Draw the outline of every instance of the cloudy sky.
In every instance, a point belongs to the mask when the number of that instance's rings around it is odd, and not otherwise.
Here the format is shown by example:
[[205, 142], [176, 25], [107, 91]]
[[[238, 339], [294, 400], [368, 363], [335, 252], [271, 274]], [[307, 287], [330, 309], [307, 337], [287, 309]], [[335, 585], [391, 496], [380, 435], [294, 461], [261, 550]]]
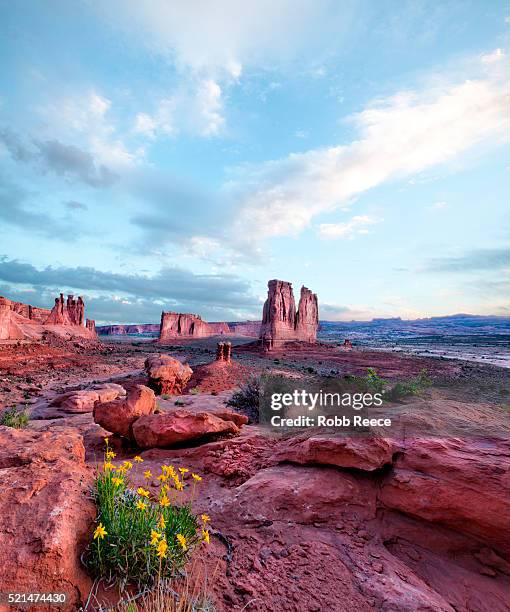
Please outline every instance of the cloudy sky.
[[48, 307], [59, 290], [85, 295], [88, 316], [100, 322], [158, 322], [161, 309], [197, 312], [210, 321], [259, 318], [268, 280], [279, 277], [318, 292], [322, 319], [346, 320], [388, 316], [416, 317], [455, 313], [510, 314], [510, 0], [432, 0], [214, 0], [0, 0], [0, 295]]

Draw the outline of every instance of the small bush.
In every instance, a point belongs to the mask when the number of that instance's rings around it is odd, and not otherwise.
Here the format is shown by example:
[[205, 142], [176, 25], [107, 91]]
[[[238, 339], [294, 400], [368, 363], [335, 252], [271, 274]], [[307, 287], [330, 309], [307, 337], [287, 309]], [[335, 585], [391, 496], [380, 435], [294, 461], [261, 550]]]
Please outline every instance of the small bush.
[[384, 398], [389, 401], [398, 401], [406, 397], [413, 396], [421, 396], [425, 389], [431, 386], [432, 382], [428, 376], [427, 370], [424, 369], [420, 371], [418, 376], [407, 381], [402, 381], [398, 382], [390, 389], [385, 392]]
[[29, 419], [28, 411], [24, 408], [11, 407], [5, 410], [1, 415], [0, 424], [6, 426], [18, 429], [24, 428], [28, 425]]
[[201, 393], [201, 391], [199, 387], [194, 387], [188, 392], [193, 395], [197, 395]]
[[[116, 454], [106, 446], [103, 469], [95, 475], [94, 497], [97, 507], [97, 526], [92, 541], [85, 554], [85, 563], [92, 573], [110, 584], [117, 584], [122, 591], [129, 585], [137, 585], [140, 589], [154, 586], [157, 580], [171, 579], [188, 561], [192, 552], [200, 543], [209, 541], [209, 532], [207, 526], [208, 516], [202, 515], [201, 520], [193, 514], [191, 503], [180, 503], [181, 491], [187, 486], [182, 476], [188, 469], [163, 465], [158, 479], [160, 483], [158, 494], [152, 494], [141, 486], [135, 490], [130, 484], [129, 475], [133, 467], [132, 462], [126, 461], [116, 467], [112, 462]], [[198, 474], [192, 474], [191, 482], [193, 487], [202, 479]], [[143, 473], [148, 482], [153, 477], [149, 470]], [[135, 462], [142, 462], [142, 457], [135, 457]]]
[[261, 379], [257, 376], [251, 376], [246, 383], [241, 386], [239, 390], [234, 393], [227, 403], [227, 406], [231, 407], [244, 414], [249, 418], [251, 422], [259, 422], [260, 395], [261, 389]]

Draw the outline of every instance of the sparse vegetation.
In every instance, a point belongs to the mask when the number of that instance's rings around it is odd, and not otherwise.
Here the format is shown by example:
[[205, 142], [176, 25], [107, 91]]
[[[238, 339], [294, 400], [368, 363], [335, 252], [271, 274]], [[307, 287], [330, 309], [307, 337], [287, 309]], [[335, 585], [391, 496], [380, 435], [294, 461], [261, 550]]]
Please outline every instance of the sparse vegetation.
[[423, 368], [418, 376], [406, 381], [399, 381], [391, 388], [384, 392], [384, 398], [389, 401], [399, 401], [399, 400], [409, 396], [420, 396], [428, 388], [433, 384], [429, 377], [427, 371]]
[[0, 424], [4, 426], [11, 427], [17, 429], [23, 429], [28, 425], [29, 421], [29, 417], [28, 412], [26, 408], [19, 408], [14, 406], [5, 410], [2, 414], [0, 418]]
[[251, 376], [232, 396], [227, 403], [227, 406], [231, 407], [244, 414], [249, 418], [251, 422], [259, 422], [260, 395], [261, 391], [261, 380], [260, 376]]
[[[161, 465], [161, 472], [157, 477], [160, 483], [158, 492], [154, 494], [143, 487], [133, 488], [128, 477], [134, 465], [128, 460], [119, 465], [112, 464], [115, 454], [107, 445], [102, 470], [97, 473], [95, 481], [94, 497], [98, 510], [94, 535], [85, 556], [86, 565], [94, 575], [102, 579], [108, 584], [117, 584], [122, 591], [129, 585], [135, 585], [140, 589], [151, 589], [160, 581], [173, 579], [178, 571], [187, 563], [193, 551], [200, 543], [209, 543], [208, 516], [204, 514], [199, 518], [193, 514], [191, 502], [182, 504], [181, 493], [187, 485], [194, 487], [202, 480], [198, 474], [191, 474], [191, 478], [186, 482], [183, 475], [189, 471], [185, 468], [174, 469], [171, 465]], [[143, 475], [148, 483], [154, 477], [148, 469]], [[142, 463], [143, 459], [137, 456], [133, 462]]]

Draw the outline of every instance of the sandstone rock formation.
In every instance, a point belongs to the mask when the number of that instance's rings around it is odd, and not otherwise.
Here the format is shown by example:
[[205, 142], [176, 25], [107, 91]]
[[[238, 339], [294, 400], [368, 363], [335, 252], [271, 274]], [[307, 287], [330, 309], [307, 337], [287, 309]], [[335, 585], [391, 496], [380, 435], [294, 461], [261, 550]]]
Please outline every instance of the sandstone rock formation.
[[87, 319], [86, 322], [86, 329], [88, 329], [94, 336], [95, 338], [97, 335], [95, 323], [95, 320], [89, 319]]
[[229, 327], [233, 336], [242, 336], [253, 337], [258, 338], [260, 335], [261, 321], [243, 321], [241, 322], [235, 322], [229, 323]]
[[353, 348], [353, 346], [351, 340], [347, 339], [345, 339], [343, 344], [343, 348], [347, 350], [349, 350]]
[[104, 403], [111, 402], [117, 398], [126, 396], [126, 390], [120, 385], [113, 383], [105, 383], [100, 385], [96, 385], [90, 388], [62, 393], [53, 398], [49, 403], [44, 401], [39, 404], [35, 405], [31, 411], [31, 419], [41, 419], [60, 418], [72, 414], [88, 413], [92, 412], [96, 403]]
[[145, 362], [145, 369], [149, 379], [148, 386], [155, 391], [156, 395], [169, 394], [181, 394], [192, 376], [193, 372], [188, 364], [184, 364], [178, 360], [168, 355], [153, 354], [148, 357]]
[[268, 284], [268, 297], [264, 305], [262, 322], [259, 336], [264, 347], [269, 350], [289, 341], [301, 341], [309, 343], [315, 342], [318, 328], [318, 305], [317, 296], [305, 287], [302, 287], [299, 305], [296, 311], [294, 296], [291, 283], [278, 280], [270, 280]]
[[16, 315], [12, 308], [12, 302], [6, 298], [0, 296], [0, 340], [18, 339], [22, 339], [24, 335], [16, 320], [16, 316], [22, 317], [20, 315]]
[[76, 300], [70, 294], [65, 303], [63, 293], [55, 300], [55, 304], [52, 310], [43, 309], [19, 302], [13, 302], [0, 296], [0, 339], [14, 340], [19, 339], [40, 339], [44, 331], [48, 329], [58, 334], [62, 332], [70, 332], [66, 335], [75, 335], [90, 339], [97, 337], [93, 328], [93, 322], [86, 327], [84, 323], [84, 303], [81, 297]]
[[160, 327], [159, 340], [164, 341], [179, 338], [202, 338], [217, 335], [224, 335], [230, 333], [230, 329], [227, 323], [207, 323], [198, 315], [186, 313], [166, 312], [162, 312]]
[[106, 430], [110, 432], [118, 434], [129, 439], [133, 439], [132, 427], [136, 420], [143, 415], [149, 415], [153, 413], [156, 407], [156, 399], [153, 391], [147, 387], [142, 385], [137, 385], [128, 391], [127, 398], [120, 398], [107, 403], [96, 403], [94, 406], [93, 415], [94, 421]]
[[229, 364], [231, 363], [232, 349], [232, 342], [221, 342], [217, 344], [216, 361], [223, 362]]
[[96, 509], [90, 498], [90, 488], [92, 484], [92, 471], [85, 466], [85, 452], [81, 436], [69, 428], [56, 432], [33, 432], [0, 427], [0, 488], [6, 493], [0, 497], [0, 548], [1, 586], [4, 592], [26, 592], [66, 593], [68, 598], [64, 610], [77, 609], [84, 604], [92, 584], [80, 562], [80, 556], [89, 537]]
[[139, 417], [133, 425], [133, 434], [137, 445], [143, 448], [164, 448], [172, 445], [202, 438], [213, 434], [224, 433], [234, 434], [239, 433], [239, 429], [233, 420], [229, 420], [229, 415], [227, 409], [221, 416], [208, 412], [194, 412], [184, 409], [179, 409], [159, 414]]
[[159, 335], [160, 324], [129, 324], [127, 325], [115, 325], [97, 326], [96, 330], [99, 335], [152, 335], [156, 336]]

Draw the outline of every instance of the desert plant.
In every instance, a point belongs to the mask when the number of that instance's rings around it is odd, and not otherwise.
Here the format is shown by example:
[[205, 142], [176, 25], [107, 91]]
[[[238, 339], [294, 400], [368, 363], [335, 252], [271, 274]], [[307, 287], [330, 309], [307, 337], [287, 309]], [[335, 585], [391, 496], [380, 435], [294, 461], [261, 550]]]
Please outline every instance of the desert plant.
[[0, 424], [6, 426], [14, 428], [19, 429], [25, 428], [28, 424], [29, 418], [28, 412], [26, 408], [19, 408], [15, 406], [7, 409], [2, 413], [0, 420]]
[[[185, 487], [184, 474], [190, 471], [185, 468], [175, 469], [171, 466], [162, 465], [157, 494], [143, 487], [133, 488], [130, 483], [130, 473], [134, 465], [128, 460], [117, 466], [112, 463], [115, 454], [107, 445], [102, 469], [95, 474], [94, 497], [97, 507], [97, 526], [84, 558], [86, 565], [93, 574], [111, 584], [117, 584], [122, 591], [129, 585], [135, 585], [140, 588], [150, 588], [159, 580], [170, 579], [187, 563], [193, 550], [202, 542], [209, 543], [208, 516], [203, 514], [201, 520], [193, 514], [191, 502], [181, 503], [180, 496]], [[191, 474], [193, 490], [202, 478], [197, 474]], [[153, 477], [148, 469], [143, 474], [148, 483]], [[140, 463], [144, 460], [138, 456], [134, 458], [135, 463]]]
[[261, 380], [259, 376], [251, 376], [231, 397], [227, 402], [227, 406], [231, 407], [244, 414], [253, 422], [258, 422], [259, 420], [260, 397], [261, 389]]
[[389, 401], [398, 401], [404, 397], [415, 396], [421, 396], [425, 389], [431, 386], [432, 382], [428, 376], [428, 373], [426, 369], [422, 369], [418, 375], [410, 380], [397, 382], [393, 387], [385, 391], [384, 398]]
[[359, 379], [363, 386], [365, 390], [374, 393], [382, 393], [387, 383], [387, 381], [379, 376], [374, 368], [369, 367], [366, 371], [366, 375], [360, 379]]

